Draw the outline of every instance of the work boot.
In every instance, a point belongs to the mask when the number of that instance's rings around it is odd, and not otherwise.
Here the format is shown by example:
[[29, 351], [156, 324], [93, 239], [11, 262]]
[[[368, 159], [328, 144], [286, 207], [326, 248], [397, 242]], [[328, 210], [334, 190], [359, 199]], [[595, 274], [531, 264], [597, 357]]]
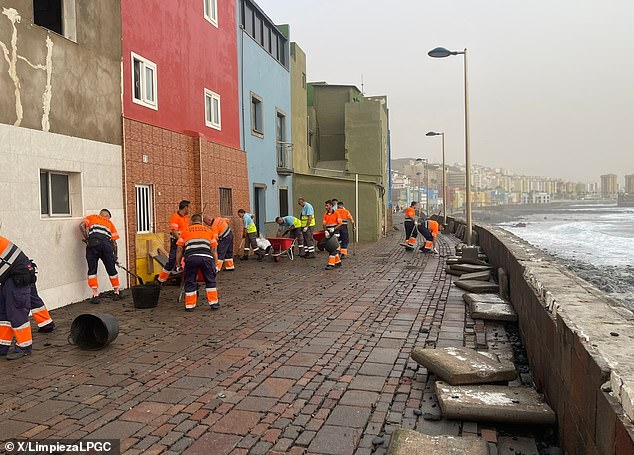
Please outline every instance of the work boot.
[[212, 303], [214, 304], [210, 304], [210, 308], [213, 310], [219, 310], [220, 308], [220, 307], [219, 303]]
[[335, 267], [329, 264], [324, 268], [327, 270], [333, 270], [334, 268]]
[[246, 261], [250, 258], [249, 257], [248, 255], [243, 255], [241, 258], [241, 260]]
[[120, 301], [122, 298], [120, 294], [121, 293], [115, 293], [113, 296], [113, 301]]
[[24, 350], [16, 348], [15, 350], [10, 352], [6, 355], [6, 359], [9, 360], [16, 360], [21, 358], [27, 356], [31, 355], [31, 351], [30, 349], [26, 350]]
[[308, 259], [315, 259], [316, 257], [314, 252], [311, 252], [306, 255], [307, 260]]
[[90, 301], [91, 304], [98, 304], [100, 303], [100, 299], [99, 296], [95, 296], [91, 298]]
[[38, 333], [50, 333], [54, 331], [55, 327], [55, 324], [52, 320], [51, 322], [43, 326], [38, 328]]
[[185, 311], [188, 312], [193, 312], [195, 308], [185, 308]]
[[335, 266], [336, 267], [342, 267], [342, 263], [338, 262], [340, 263], [336, 263]]
[[343, 259], [347, 257], [347, 255], [345, 254], [340, 254], [340, 258]]

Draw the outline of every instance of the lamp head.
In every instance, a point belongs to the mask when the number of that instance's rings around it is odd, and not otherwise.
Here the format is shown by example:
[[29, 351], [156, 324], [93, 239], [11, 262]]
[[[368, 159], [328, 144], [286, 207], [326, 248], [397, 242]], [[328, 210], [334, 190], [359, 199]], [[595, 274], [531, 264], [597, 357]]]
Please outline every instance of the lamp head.
[[428, 54], [430, 57], [437, 58], [444, 58], [453, 55], [457, 55], [457, 52], [448, 50], [448, 49], [442, 47], [438, 47], [429, 51]]

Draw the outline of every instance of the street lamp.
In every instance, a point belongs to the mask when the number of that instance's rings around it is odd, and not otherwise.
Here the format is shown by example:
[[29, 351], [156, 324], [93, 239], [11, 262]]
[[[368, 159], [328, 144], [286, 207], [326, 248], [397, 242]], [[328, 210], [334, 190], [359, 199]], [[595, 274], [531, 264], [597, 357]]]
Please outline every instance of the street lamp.
[[[420, 180], [421, 172], [419, 171], [420, 172], [416, 172], [417, 179], [417, 183], [418, 197], [417, 199], [420, 204], [421, 194], [421, 184]], [[418, 160], [419, 159], [415, 160], [418, 161]], [[420, 208], [419, 209], [420, 211]]]
[[445, 163], [445, 155], [444, 136], [444, 132], [435, 132], [431, 131], [426, 133], [426, 137], [441, 136], [442, 152], [442, 186], [443, 208], [443, 223], [446, 218], [446, 205], [447, 201], [446, 194], [446, 187], [445, 174], [446, 170]]
[[465, 241], [467, 245], [471, 245], [472, 229], [471, 192], [471, 184], [470, 180], [471, 170], [469, 128], [468, 83], [468, 74], [467, 51], [466, 47], [463, 51], [451, 51], [442, 47], [438, 47], [428, 52], [428, 56], [435, 58], [443, 58], [456, 55], [463, 55], [464, 59], [464, 98], [465, 130], [465, 161], [466, 173], [465, 177], [466, 181], [466, 202], [466, 235]]
[[429, 217], [430, 210], [429, 203], [429, 184], [428, 159], [419, 158], [415, 160], [417, 161], [415, 162], [424, 162], [425, 164], [425, 170], [426, 192], [426, 216]]

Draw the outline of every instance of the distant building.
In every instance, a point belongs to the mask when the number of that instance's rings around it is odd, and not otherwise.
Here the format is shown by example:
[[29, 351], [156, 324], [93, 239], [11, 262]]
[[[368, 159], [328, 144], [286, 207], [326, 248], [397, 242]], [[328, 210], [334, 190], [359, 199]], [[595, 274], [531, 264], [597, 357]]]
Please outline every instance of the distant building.
[[532, 192], [523, 194], [523, 201], [521, 201], [525, 204], [549, 204], [551, 201], [551, 197], [549, 193], [541, 192]]
[[617, 175], [613, 174], [600, 175], [601, 183], [601, 193], [602, 197], [611, 199], [616, 198], [618, 191], [618, 180]]
[[[322, 82], [308, 84], [307, 93], [301, 88], [301, 82], [305, 77], [305, 61], [295, 46], [295, 56], [291, 63], [293, 107], [308, 100], [307, 107], [308, 127], [300, 136], [295, 138], [295, 142], [305, 141], [306, 145], [294, 147], [294, 192], [297, 197], [303, 197], [314, 205], [319, 223], [325, 200], [335, 197], [345, 201], [347, 207], [355, 217], [359, 213], [359, 240], [375, 241], [385, 232], [388, 221], [388, 149], [389, 113], [386, 97], [366, 97], [353, 85], [330, 85]], [[304, 127], [301, 110], [293, 113], [293, 131], [298, 135]], [[359, 207], [355, 207], [355, 175], [359, 176]]]
[[634, 194], [634, 174], [630, 174], [625, 176], [625, 192], [629, 194]]

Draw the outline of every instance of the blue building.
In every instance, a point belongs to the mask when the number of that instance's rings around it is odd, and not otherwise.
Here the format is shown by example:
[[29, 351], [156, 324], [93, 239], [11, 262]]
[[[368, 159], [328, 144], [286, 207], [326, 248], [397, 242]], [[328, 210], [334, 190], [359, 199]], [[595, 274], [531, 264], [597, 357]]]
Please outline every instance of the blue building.
[[259, 232], [270, 235], [277, 230], [275, 217], [293, 213], [292, 178], [291, 102], [289, 60], [289, 39], [287, 26], [278, 28], [256, 3], [250, 0], [237, 0], [238, 66], [240, 111], [241, 146], [247, 153], [251, 206], [251, 210], [255, 215]]

